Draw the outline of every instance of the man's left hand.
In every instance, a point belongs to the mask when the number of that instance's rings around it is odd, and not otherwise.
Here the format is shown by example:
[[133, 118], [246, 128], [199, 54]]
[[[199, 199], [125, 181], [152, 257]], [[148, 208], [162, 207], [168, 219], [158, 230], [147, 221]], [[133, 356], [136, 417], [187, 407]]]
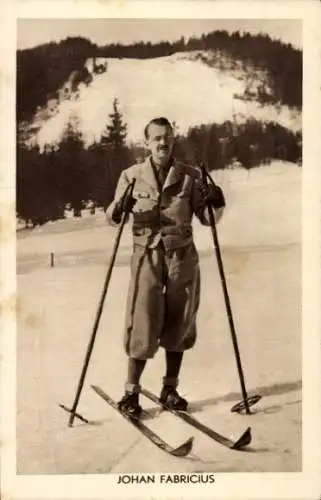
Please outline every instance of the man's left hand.
[[220, 208], [225, 207], [225, 200], [223, 192], [221, 188], [215, 184], [216, 185], [210, 184], [206, 186], [205, 187], [203, 183], [200, 187], [201, 194], [205, 204], [210, 203], [215, 209], [219, 209]]

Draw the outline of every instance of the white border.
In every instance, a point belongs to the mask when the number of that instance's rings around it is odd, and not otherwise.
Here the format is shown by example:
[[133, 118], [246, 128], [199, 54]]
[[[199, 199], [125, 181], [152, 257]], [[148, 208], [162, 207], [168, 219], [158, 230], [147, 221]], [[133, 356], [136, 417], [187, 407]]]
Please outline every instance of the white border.
[[[1, 422], [1, 495], [3, 499], [27, 499], [71, 498], [75, 499], [162, 498], [201, 498], [256, 499], [265, 498], [312, 499], [320, 497], [321, 488], [320, 396], [321, 392], [320, 353], [320, 258], [321, 240], [320, 215], [321, 211], [320, 152], [320, 76], [319, 31], [320, 6], [318, 2], [310, 1], [258, 2], [254, 1], [220, 2], [191, 1], [187, 2], [141, 2], [131, 1], [71, 2], [67, 1], [38, 2], [26, 1], [18, 5], [7, 0], [2, 7], [1, 46], [6, 48], [1, 55], [0, 106], [1, 113], [0, 142], [1, 188], [0, 192], [1, 222], [0, 286], [1, 308], [2, 353], [1, 380], [2, 411]], [[14, 99], [15, 77], [16, 17], [34, 18], [49, 17], [60, 18], [157, 18], [186, 19], [231, 18], [302, 19], [304, 28], [303, 41], [304, 52], [303, 171], [303, 338], [303, 473], [243, 473], [215, 474], [216, 482], [212, 487], [185, 484], [153, 488], [147, 485], [137, 485], [133, 488], [116, 486], [112, 475], [43, 476], [15, 476], [15, 293], [16, 289], [15, 264], [15, 219], [13, 210], [13, 202], [15, 195], [15, 103]]]

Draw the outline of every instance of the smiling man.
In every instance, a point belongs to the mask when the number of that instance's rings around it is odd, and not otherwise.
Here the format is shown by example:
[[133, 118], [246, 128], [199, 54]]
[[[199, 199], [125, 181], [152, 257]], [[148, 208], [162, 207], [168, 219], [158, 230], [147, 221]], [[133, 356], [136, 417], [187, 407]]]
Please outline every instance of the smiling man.
[[[142, 163], [136, 164], [122, 172], [117, 187], [114, 200], [107, 210], [107, 219], [112, 225], [119, 224], [123, 213], [129, 211], [133, 213], [133, 252], [131, 260], [131, 276], [127, 300], [125, 338], [125, 349], [129, 359], [127, 380], [125, 386], [125, 393], [119, 404], [120, 409], [135, 417], [139, 417], [141, 410], [139, 403], [140, 381], [147, 359], [153, 358], [159, 347], [164, 347], [166, 358], [166, 371], [160, 396], [160, 401], [176, 410], [187, 410], [188, 402], [177, 393], [178, 380], [184, 351], [194, 346], [196, 339], [196, 317], [200, 300], [200, 279], [199, 258], [193, 239], [192, 220], [194, 213], [203, 225], [209, 225], [206, 202], [210, 201], [215, 211], [216, 221], [221, 217], [225, 204], [224, 195], [218, 186], [203, 187], [199, 170], [195, 167], [180, 162], [173, 158], [174, 134], [172, 125], [165, 117], [152, 119], [145, 127], [145, 141], [151, 155]], [[132, 196], [124, 198], [125, 189], [135, 177], [136, 181]]]

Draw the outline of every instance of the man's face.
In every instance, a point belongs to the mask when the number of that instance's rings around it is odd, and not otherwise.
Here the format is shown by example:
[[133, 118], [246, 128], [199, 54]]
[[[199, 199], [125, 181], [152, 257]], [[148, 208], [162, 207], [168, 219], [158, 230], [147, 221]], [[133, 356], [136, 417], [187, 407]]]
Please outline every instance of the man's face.
[[151, 124], [148, 130], [148, 137], [146, 140], [146, 144], [152, 155], [153, 162], [157, 165], [162, 166], [166, 166], [171, 156], [174, 144], [174, 137], [172, 129], [170, 127], [161, 125]]

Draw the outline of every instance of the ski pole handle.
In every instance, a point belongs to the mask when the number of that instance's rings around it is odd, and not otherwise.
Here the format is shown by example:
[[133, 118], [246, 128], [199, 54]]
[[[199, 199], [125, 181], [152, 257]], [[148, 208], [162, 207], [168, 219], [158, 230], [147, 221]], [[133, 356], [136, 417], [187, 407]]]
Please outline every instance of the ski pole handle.
[[202, 177], [202, 181], [205, 186], [208, 186], [208, 182], [209, 180], [212, 185], [212, 186], [217, 187], [217, 186], [209, 173], [206, 168], [203, 162], [200, 166]]
[[[206, 204], [208, 211], [209, 220], [213, 236], [215, 247], [218, 247], [217, 238], [215, 221], [215, 217], [213, 208], [211, 202], [207, 201]], [[205, 166], [202, 162], [200, 166], [203, 186], [204, 186], [208, 194], [208, 177], [212, 180], [207, 171]], [[213, 181], [212, 181], [214, 185], [215, 185]]]
[[207, 188], [208, 184], [207, 175], [207, 171], [205, 167], [204, 163], [201, 163], [200, 168], [201, 169], [202, 181], [205, 187], [206, 186]]
[[127, 196], [131, 196], [133, 192], [134, 187], [136, 180], [136, 178], [133, 178], [132, 182], [129, 184], [128, 185], [125, 190], [123, 196], [122, 194], [121, 203], [123, 204]]
[[128, 184], [123, 194], [119, 203], [119, 204], [121, 208], [121, 221], [124, 214], [126, 215], [126, 222], [130, 211], [131, 211], [131, 207], [128, 202], [128, 199], [133, 197], [132, 196], [133, 192], [136, 181], [136, 178], [133, 178], [130, 184]]

